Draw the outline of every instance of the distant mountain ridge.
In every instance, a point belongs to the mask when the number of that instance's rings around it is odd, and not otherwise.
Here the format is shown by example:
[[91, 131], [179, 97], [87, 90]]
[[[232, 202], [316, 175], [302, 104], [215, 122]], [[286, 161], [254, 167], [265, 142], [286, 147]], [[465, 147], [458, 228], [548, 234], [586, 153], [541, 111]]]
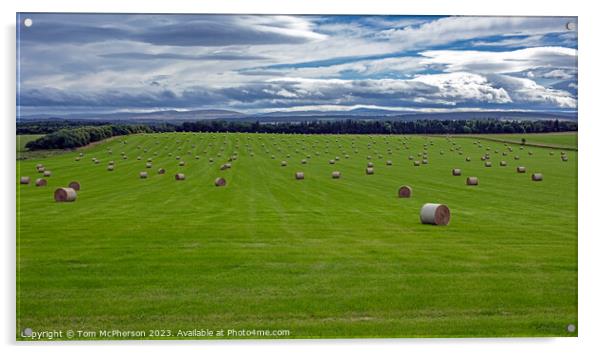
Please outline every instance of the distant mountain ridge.
[[257, 114], [247, 114], [230, 110], [213, 109], [185, 111], [171, 110], [165, 110], [146, 112], [87, 113], [59, 115], [51, 115], [45, 114], [22, 116], [20, 121], [49, 120], [80, 120], [122, 122], [176, 122], [207, 120], [245, 121], [273, 122], [298, 121], [335, 120], [347, 119], [370, 120], [402, 120], [406, 121], [419, 120], [465, 120], [488, 119], [513, 120], [548, 120], [552, 119], [569, 120], [577, 120], [577, 113], [557, 112], [507, 111], [435, 112], [431, 113], [398, 111], [382, 109], [359, 108], [348, 111], [319, 111], [315, 110], [288, 112], [279, 111]]

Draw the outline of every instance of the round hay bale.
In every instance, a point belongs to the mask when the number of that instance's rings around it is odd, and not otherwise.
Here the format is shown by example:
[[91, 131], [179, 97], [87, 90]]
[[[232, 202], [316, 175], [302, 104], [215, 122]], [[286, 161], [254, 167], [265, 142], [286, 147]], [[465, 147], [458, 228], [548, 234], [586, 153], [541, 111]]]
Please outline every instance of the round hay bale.
[[177, 159], [175, 160], [179, 160], [182, 158], [179, 156], [174, 157]]
[[499, 162], [500, 166], [504, 167], [507, 166], [507, 162], [503, 160]]
[[152, 163], [148, 162], [146, 164], [146, 168], [152, 168]]
[[561, 158], [561, 160], [565, 162], [568, 161], [568, 157], [565, 155], [564, 154]]
[[287, 161], [281, 161], [281, 166], [283, 167], [287, 166]]
[[332, 174], [332, 178], [335, 179], [339, 179], [341, 176], [341, 172], [339, 171], [333, 171]]
[[223, 178], [221, 177], [217, 177], [214, 182], [215, 186], [219, 187], [227, 185], [226, 184], [226, 180]]
[[398, 191], [398, 197], [401, 198], [410, 198], [412, 194], [412, 189], [410, 186], [404, 185], [405, 186], [401, 186]]
[[30, 183], [30, 177], [26, 176], [22, 176], [20, 179], [20, 184], [26, 184], [26, 185]]
[[42, 187], [47, 185], [47, 180], [43, 178], [38, 178], [37, 180], [36, 178], [35, 185], [38, 187]]
[[166, 172], [164, 168], [159, 168], [158, 170], [158, 174], [165, 174], [165, 172]]
[[519, 160], [520, 158], [517, 154], [515, 157], [514, 155], [514, 160]]
[[517, 173], [526, 173], [526, 167], [522, 166], [518, 166], [516, 169]]
[[392, 166], [392, 164], [393, 164], [391, 160], [387, 160], [386, 163], [387, 166]]
[[43, 173], [45, 171], [45, 167], [44, 166], [40, 166], [42, 167], [37, 168], [37, 170], [39, 173]]
[[114, 160], [112, 160], [108, 162], [108, 165], [114, 165], [115, 164]]
[[107, 171], [113, 171], [114, 169], [114, 165], [108, 165], [107, 167]]
[[417, 167], [420, 166], [420, 161], [413, 161], [413, 166]]
[[478, 179], [477, 177], [467, 177], [466, 181], [466, 185], [473, 186], [475, 186], [479, 184]]
[[455, 176], [461, 176], [461, 170], [457, 168], [453, 168], [455, 169], [452, 169], [452, 175]]
[[428, 164], [428, 159], [423, 159], [421, 163], [424, 164]]
[[139, 173], [139, 177], [142, 179], [146, 179], [148, 177], [148, 173], [145, 171], [143, 171]]
[[55, 190], [54, 194], [54, 198], [56, 202], [74, 202], [77, 196], [76, 190], [72, 188], [59, 188]]
[[329, 164], [335, 164], [335, 160], [331, 160], [333, 159], [329, 160]]
[[185, 175], [182, 173], [176, 173], [175, 176], [175, 180], [180, 181], [185, 180]]
[[185, 164], [185, 162], [183, 161], [181, 161], [177, 164], [180, 166], [184, 166]]
[[304, 178], [304, 173], [302, 172], [296, 172], [295, 175], [295, 179], [299, 180], [303, 180]]
[[306, 164], [308, 162], [304, 159], [302, 159], [301, 162], [302, 164]]
[[373, 167], [374, 166], [372, 162], [368, 162], [367, 165], [367, 167]]
[[539, 173], [533, 173], [532, 176], [532, 181], [542, 181], [543, 179], [543, 174]]
[[408, 158], [409, 160], [413, 160], [414, 158], [411, 154]]
[[38, 169], [45, 166], [42, 165], [44, 164], [39, 163], [37, 164], [36, 165], [36, 169]]
[[427, 203], [423, 205], [421, 209], [420, 216], [421, 223], [425, 224], [440, 225], [448, 225], [451, 218], [451, 214], [449, 209], [446, 205], [442, 204]]
[[481, 160], [484, 161], [486, 161], [487, 158], [485, 156], [481, 156]]
[[47, 170], [43, 172], [43, 176], [46, 177], [50, 177], [52, 174], [53, 173], [49, 170]]
[[374, 174], [374, 169], [371, 167], [367, 167], [365, 171], [367, 175], [371, 175]]

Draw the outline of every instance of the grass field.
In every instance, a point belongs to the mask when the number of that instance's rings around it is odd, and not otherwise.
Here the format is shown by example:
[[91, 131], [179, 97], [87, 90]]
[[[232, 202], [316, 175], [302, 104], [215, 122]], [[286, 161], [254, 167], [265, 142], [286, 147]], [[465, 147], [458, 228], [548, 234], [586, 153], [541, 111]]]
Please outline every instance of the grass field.
[[[17, 184], [17, 332], [29, 327], [35, 330], [142, 330], [149, 339], [151, 330], [230, 329], [282, 329], [291, 331], [285, 338], [406, 337], [577, 336], [566, 331], [567, 325], [577, 323], [577, 151], [567, 151], [568, 161], [561, 161], [559, 150], [514, 147], [504, 158], [505, 144], [481, 140], [482, 148], [473, 139], [436, 137], [226, 134], [173, 133], [122, 137], [84, 149], [47, 158], [17, 161], [17, 176], [39, 177], [34, 165], [42, 162], [53, 174], [47, 187]], [[449, 226], [421, 225], [419, 218], [420, 207], [427, 202], [446, 203], [453, 212]], [[82, 186], [75, 203], [54, 203], [53, 190], [76, 179]], [[427, 148], [430, 163], [415, 168], [407, 156], [417, 155]], [[400, 185], [411, 185], [414, 193], [410, 200], [396, 197]], [[489, 146], [493, 167], [486, 169], [480, 158]], [[221, 171], [220, 166], [235, 152], [239, 155], [229, 170]], [[480, 185], [473, 188], [465, 185], [466, 176], [478, 176]], [[369, 155], [375, 164], [375, 175], [364, 174]], [[227, 187], [216, 188], [212, 183], [219, 175], [227, 179]], [[532, 172], [543, 172], [543, 182], [529, 180]], [[305, 171], [305, 181], [294, 180], [295, 171]], [[176, 171], [186, 174], [186, 181], [174, 181]], [[451, 168], [462, 168], [462, 177], [452, 177]], [[516, 165], [525, 165], [528, 173], [516, 174]], [[342, 172], [340, 180], [329, 178], [334, 169]], [[107, 171], [108, 160], [115, 160], [115, 171]], [[149, 179], [137, 178], [140, 171], [148, 170]], [[153, 158], [153, 168], [145, 168], [146, 158]], [[164, 176], [156, 173], [160, 166], [168, 171]], [[178, 167], [177, 154], [187, 165]], [[503, 158], [508, 162], [507, 168], [498, 165]], [[464, 155], [449, 149], [460, 147]], [[341, 157], [333, 166], [327, 161]], [[82, 161], [74, 161], [81, 150]]]
[[17, 135], [16, 141], [17, 145], [17, 153], [21, 153], [29, 150], [24, 146], [30, 141], [35, 140], [44, 135], [28, 134], [30, 135]]
[[525, 138], [527, 144], [537, 144], [568, 148], [577, 148], [578, 144], [577, 132], [564, 132], [560, 133], [551, 133], [529, 134], [493, 134], [486, 137], [503, 140], [510, 142], [521, 143], [521, 139]]

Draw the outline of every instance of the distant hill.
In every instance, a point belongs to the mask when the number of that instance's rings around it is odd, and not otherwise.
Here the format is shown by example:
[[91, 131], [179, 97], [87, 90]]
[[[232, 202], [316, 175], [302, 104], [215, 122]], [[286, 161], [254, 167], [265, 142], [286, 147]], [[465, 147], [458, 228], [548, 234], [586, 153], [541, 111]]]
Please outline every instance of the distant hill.
[[503, 111], [459, 112], [424, 113], [416, 112], [403, 112], [381, 109], [358, 108], [350, 111], [308, 111], [286, 112], [280, 111], [258, 114], [249, 114], [228, 110], [197, 110], [189, 111], [167, 110], [147, 112], [136, 112], [67, 114], [62, 116], [52, 115], [33, 115], [21, 117], [21, 121], [48, 120], [82, 120], [116, 122], [149, 123], [168, 122], [175, 123], [187, 121], [210, 120], [243, 121], [257, 121], [266, 123], [275, 122], [314, 121], [354, 119], [361, 120], [400, 120], [404, 121], [423, 120], [465, 120], [488, 119], [511, 120], [548, 120], [552, 119], [567, 120], [577, 120], [577, 114], [561, 112]]

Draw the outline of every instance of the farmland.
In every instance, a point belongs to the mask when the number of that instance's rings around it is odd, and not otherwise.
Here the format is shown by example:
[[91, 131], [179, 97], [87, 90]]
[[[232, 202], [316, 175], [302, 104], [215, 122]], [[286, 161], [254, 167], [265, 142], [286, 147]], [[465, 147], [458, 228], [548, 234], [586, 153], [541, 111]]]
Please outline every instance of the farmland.
[[[53, 172], [46, 187], [17, 184], [17, 330], [96, 330], [110, 328], [147, 331], [155, 329], [289, 329], [287, 338], [402, 337], [577, 336], [566, 331], [567, 324], [577, 324], [577, 151], [565, 151], [569, 161], [561, 161], [560, 150], [515, 145], [470, 138], [408, 136], [169, 133], [123, 136], [63, 154], [17, 161], [17, 176], [39, 177], [35, 167], [39, 162]], [[422, 225], [418, 216], [423, 203], [445, 203], [453, 214], [449, 226]], [[55, 203], [51, 193], [76, 179], [82, 186], [74, 203]], [[401, 184], [413, 187], [412, 198], [397, 198]], [[415, 167], [409, 156], [419, 161], [426, 150], [429, 163]], [[466, 186], [467, 176], [479, 177], [479, 186]], [[492, 167], [486, 168], [479, 157], [489, 153]], [[368, 161], [374, 162], [374, 175], [366, 175], [365, 168]], [[532, 172], [543, 173], [543, 182], [530, 181]], [[227, 179], [224, 187], [213, 186], [217, 176]], [[232, 169], [219, 169], [233, 154]], [[297, 170], [305, 173], [305, 180], [294, 180]], [[461, 168], [462, 176], [452, 176], [451, 168]], [[173, 178], [178, 171], [187, 177], [181, 182]], [[515, 172], [518, 165], [527, 167], [525, 175]], [[106, 171], [109, 160], [114, 160], [115, 171]], [[331, 179], [332, 171], [341, 171], [341, 179]], [[148, 171], [147, 179], [138, 178], [141, 171]], [[526, 136], [530, 143], [540, 138]], [[150, 157], [152, 168], [144, 166]]]
[[486, 136], [487, 138], [494, 139], [517, 143], [521, 143], [521, 139], [524, 138], [527, 144], [536, 144], [554, 147], [576, 149], [578, 144], [577, 133], [575, 132], [564, 132], [560, 133], [553, 133], [531, 134], [494, 134]]

